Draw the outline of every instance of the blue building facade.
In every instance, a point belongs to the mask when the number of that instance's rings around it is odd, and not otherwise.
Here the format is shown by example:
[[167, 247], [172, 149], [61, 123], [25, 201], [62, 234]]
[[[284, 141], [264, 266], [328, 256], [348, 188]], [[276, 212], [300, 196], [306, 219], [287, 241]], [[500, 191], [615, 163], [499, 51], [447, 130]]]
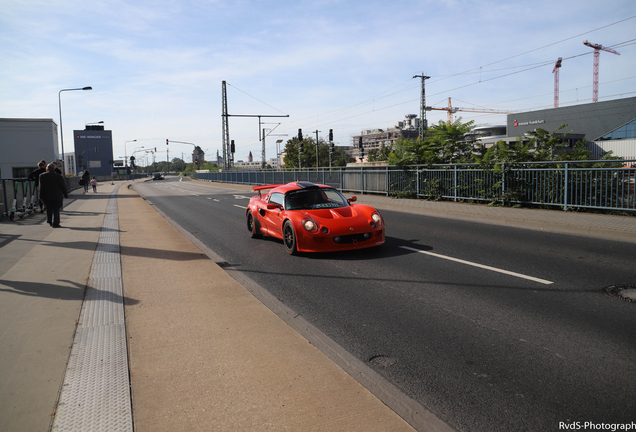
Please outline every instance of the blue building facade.
[[112, 131], [104, 130], [104, 126], [90, 125], [84, 130], [74, 130], [75, 160], [77, 173], [82, 173], [86, 168], [90, 172], [91, 176], [110, 176], [113, 169], [113, 160]]

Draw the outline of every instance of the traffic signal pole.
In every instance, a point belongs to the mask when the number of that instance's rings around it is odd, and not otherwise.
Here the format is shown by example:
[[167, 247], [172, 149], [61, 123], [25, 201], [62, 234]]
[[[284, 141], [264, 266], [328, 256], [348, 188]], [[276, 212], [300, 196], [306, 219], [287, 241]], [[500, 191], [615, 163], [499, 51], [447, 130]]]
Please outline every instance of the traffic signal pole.
[[320, 131], [317, 130], [313, 132], [317, 133], [316, 134], [316, 168], [320, 167], [319, 166], [319, 144], [318, 139], [319, 141], [318, 134]]

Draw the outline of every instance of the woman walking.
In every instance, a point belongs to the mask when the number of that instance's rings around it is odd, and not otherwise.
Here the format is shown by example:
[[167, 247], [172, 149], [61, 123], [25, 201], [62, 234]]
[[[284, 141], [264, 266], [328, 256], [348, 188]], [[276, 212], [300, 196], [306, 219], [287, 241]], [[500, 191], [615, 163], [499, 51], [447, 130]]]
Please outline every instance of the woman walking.
[[81, 178], [80, 184], [84, 186], [84, 193], [86, 193], [88, 192], [88, 188], [90, 181], [90, 174], [88, 170], [85, 170]]

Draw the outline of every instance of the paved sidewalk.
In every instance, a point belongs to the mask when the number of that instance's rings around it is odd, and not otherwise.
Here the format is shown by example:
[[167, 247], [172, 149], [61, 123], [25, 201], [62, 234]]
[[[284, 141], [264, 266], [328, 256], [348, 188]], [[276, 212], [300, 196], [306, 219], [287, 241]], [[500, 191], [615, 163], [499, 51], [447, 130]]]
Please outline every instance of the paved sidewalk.
[[0, 431], [45, 431], [49, 430], [69, 355], [86, 285], [112, 185], [100, 185], [97, 194], [83, 194], [83, 191], [73, 191], [65, 202], [61, 217], [62, 228], [52, 228], [46, 222], [46, 214], [35, 213], [20, 220], [0, 222]]
[[[413, 430], [410, 426], [275, 315], [175, 229], [122, 181], [117, 196], [125, 309], [135, 430], [141, 431], [210, 430], [397, 431]], [[64, 377], [76, 326], [110, 195], [117, 185], [101, 183], [96, 194], [73, 190], [62, 214], [62, 229], [49, 228], [45, 215], [37, 213], [18, 221], [0, 221], [0, 431], [48, 431]], [[626, 217], [552, 211], [490, 207], [457, 203], [398, 200], [380, 196], [359, 196], [359, 201], [384, 209], [560, 232], [636, 241], [636, 217]], [[430, 423], [437, 430], [445, 430], [445, 425], [431, 416]], [[221, 185], [249, 192], [250, 186]]]

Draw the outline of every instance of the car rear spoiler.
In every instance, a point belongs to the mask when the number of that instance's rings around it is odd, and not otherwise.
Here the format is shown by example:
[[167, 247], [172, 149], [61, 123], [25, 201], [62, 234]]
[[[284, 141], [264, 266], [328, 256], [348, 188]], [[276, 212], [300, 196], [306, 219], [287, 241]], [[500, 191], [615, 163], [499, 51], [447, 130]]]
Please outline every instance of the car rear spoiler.
[[254, 186], [252, 187], [253, 191], [258, 192], [259, 198], [261, 195], [261, 191], [263, 190], [272, 189], [279, 186], [283, 186], [283, 184], [274, 184], [270, 185], [264, 185]]

